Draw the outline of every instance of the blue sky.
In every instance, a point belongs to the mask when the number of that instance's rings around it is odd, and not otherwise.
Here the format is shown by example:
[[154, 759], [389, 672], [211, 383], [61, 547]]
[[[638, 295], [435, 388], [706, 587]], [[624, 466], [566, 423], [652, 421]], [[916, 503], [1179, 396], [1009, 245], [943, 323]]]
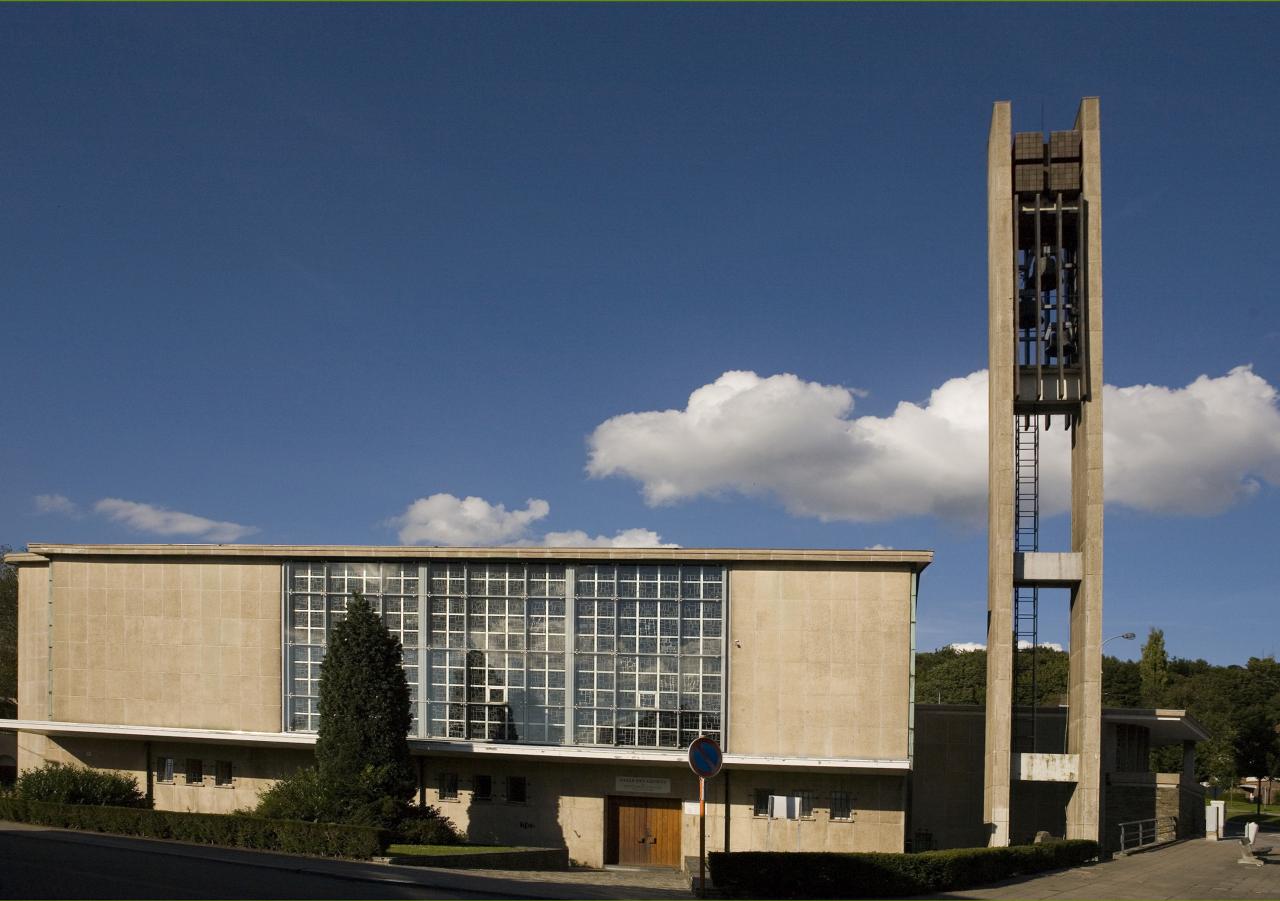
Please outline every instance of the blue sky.
[[[1107, 383], [1121, 389], [1110, 402], [1105, 634], [1162, 626], [1171, 653], [1229, 663], [1275, 652], [1276, 526], [1280, 505], [1280, 334], [1272, 260], [1280, 235], [1274, 148], [1280, 136], [1273, 48], [1280, 12], [1271, 6], [777, 6], [463, 5], [6, 6], [0, 10], [0, 165], [7, 176], [0, 225], [5, 344], [0, 542], [242, 541], [273, 543], [657, 542], [694, 546], [929, 547], [937, 556], [922, 585], [920, 646], [983, 640], [986, 539], [975, 517], [986, 346], [985, 143], [992, 100], [1012, 100], [1016, 130], [1069, 128], [1081, 95], [1102, 97]], [[1066, 611], [1045, 613], [1046, 638], [1061, 641]], [[1111, 642], [1107, 650], [1136, 655], [1139, 643]]]

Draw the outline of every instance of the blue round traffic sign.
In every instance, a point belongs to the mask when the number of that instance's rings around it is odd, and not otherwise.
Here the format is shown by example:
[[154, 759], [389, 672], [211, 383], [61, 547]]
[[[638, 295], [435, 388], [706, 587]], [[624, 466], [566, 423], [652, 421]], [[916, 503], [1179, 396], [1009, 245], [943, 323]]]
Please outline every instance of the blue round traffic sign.
[[690, 766], [694, 773], [704, 779], [711, 778], [717, 775], [723, 764], [723, 756], [719, 747], [715, 740], [705, 736], [700, 736], [690, 746], [688, 752], [688, 758]]

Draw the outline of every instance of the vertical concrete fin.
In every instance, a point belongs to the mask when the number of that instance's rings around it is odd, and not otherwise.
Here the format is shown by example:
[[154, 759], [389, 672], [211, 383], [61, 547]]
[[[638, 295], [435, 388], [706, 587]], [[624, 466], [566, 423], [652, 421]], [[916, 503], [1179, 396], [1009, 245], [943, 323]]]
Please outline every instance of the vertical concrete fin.
[[1079, 779], [1067, 809], [1067, 834], [1069, 838], [1098, 839], [1103, 802], [1101, 779], [1101, 655], [1103, 540], [1103, 310], [1101, 228], [1101, 160], [1098, 98], [1083, 98], [1075, 122], [1081, 136], [1081, 188], [1087, 214], [1085, 257], [1087, 296], [1085, 301], [1088, 357], [1086, 364], [1087, 392], [1073, 440], [1071, 463], [1071, 530], [1072, 550], [1081, 554], [1083, 577], [1071, 597], [1070, 634], [1068, 752], [1079, 755]]
[[1014, 367], [1014, 277], [1011, 103], [998, 101], [993, 108], [988, 144], [987, 186], [988, 190], [989, 378], [988, 612], [987, 716], [983, 814], [992, 846], [1009, 844], [1012, 669], [1012, 611], [1014, 502], [1013, 409]]

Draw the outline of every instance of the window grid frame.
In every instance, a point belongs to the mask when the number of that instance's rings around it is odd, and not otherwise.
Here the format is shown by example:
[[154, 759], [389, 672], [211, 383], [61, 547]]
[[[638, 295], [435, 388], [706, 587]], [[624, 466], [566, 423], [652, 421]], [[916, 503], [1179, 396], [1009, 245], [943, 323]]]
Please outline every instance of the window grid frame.
[[[574, 667], [574, 745], [681, 749], [699, 735], [709, 735], [721, 743], [726, 732], [724, 693], [727, 584], [729, 569], [721, 563], [657, 564], [600, 562], [583, 565], [581, 576], [575, 580], [573, 650], [594, 656], [591, 670]], [[590, 691], [597, 700], [601, 674], [610, 676], [612, 709], [596, 704], [578, 706], [578, 690]], [[662, 654], [662, 633], [664, 602], [674, 605], [675, 609], [675, 653]], [[685, 636], [686, 604], [698, 604], [697, 635]], [[697, 661], [697, 692], [685, 692], [686, 665]], [[624, 674], [636, 687], [626, 691], [634, 700], [628, 707], [622, 703]], [[685, 638], [698, 641], [699, 654], [685, 654]], [[579, 615], [593, 621], [591, 633], [579, 632]], [[601, 634], [598, 623], [601, 618], [612, 620], [612, 634]], [[662, 706], [662, 694], [675, 694], [675, 709]], [[674, 691], [662, 691], [663, 676], [674, 677]], [[653, 638], [653, 652], [641, 652], [641, 639]], [[597, 663], [602, 656], [611, 657], [612, 669], [601, 670]], [[714, 621], [718, 635], [707, 636], [702, 624]], [[641, 688], [642, 676], [653, 676], [653, 691]], [[642, 619], [654, 623], [652, 636], [643, 635]], [[706, 617], [704, 604], [717, 604], [716, 617]], [[612, 603], [612, 615], [601, 615], [599, 603]], [[585, 675], [592, 676], [592, 688], [584, 689], [578, 681]], [[674, 659], [675, 673], [663, 670], [664, 658]], [[696, 707], [687, 711], [684, 707], [686, 696], [696, 697]], [[599, 638], [609, 639], [613, 650], [601, 650]], [[674, 732], [674, 743], [663, 744], [662, 734]], [[653, 732], [654, 742], [641, 742], [642, 732]], [[714, 679], [719, 686], [708, 692], [704, 679]], [[634, 622], [634, 632], [624, 632], [623, 620]], [[602, 731], [612, 731], [612, 742], [601, 741]], [[644, 602], [656, 605], [650, 616], [642, 609]], [[593, 720], [576, 728], [578, 715]], [[592, 650], [579, 646], [584, 638], [591, 639]], [[592, 604], [589, 614], [579, 610], [584, 601]], [[624, 604], [635, 609], [632, 616], [624, 616]], [[584, 740], [585, 729], [592, 729], [594, 740]], [[633, 643], [634, 651], [623, 649], [623, 639]], [[633, 740], [623, 743], [621, 732], [629, 732]], [[711, 716], [717, 721], [716, 729], [706, 728]], [[653, 705], [641, 703], [646, 695], [653, 695]], [[685, 597], [693, 591], [685, 586], [697, 586], [696, 597]], [[652, 661], [653, 667], [646, 670], [641, 660]], [[706, 704], [706, 698], [714, 698], [714, 708]], [[662, 589], [667, 585], [674, 586], [668, 595]], [[714, 660], [714, 665], [709, 673], [706, 664]], [[601, 572], [608, 572], [611, 577], [602, 579]], [[643, 578], [647, 569], [654, 578]], [[599, 722], [602, 712], [608, 722]], [[651, 595], [643, 588], [652, 585]]]
[[[282, 710], [285, 732], [318, 732], [319, 675], [332, 627], [343, 618], [354, 589], [360, 591], [384, 625], [402, 642], [402, 663], [411, 698], [411, 735], [421, 734], [418, 723], [422, 657], [420, 640], [422, 611], [419, 596], [421, 566], [413, 561], [362, 560], [291, 560], [282, 567], [284, 619], [284, 669], [282, 676], [284, 699]], [[301, 612], [307, 613], [306, 642], [298, 642], [300, 625], [294, 619]], [[387, 592], [387, 585], [398, 583], [400, 591]], [[299, 611], [298, 599], [305, 599], [305, 608]], [[388, 613], [388, 599], [397, 607]], [[388, 623], [388, 616], [398, 617], [398, 622]], [[408, 621], [416, 615], [417, 626]], [[319, 615], [321, 626], [315, 625]]]
[[[567, 696], [569, 673], [565, 670], [569, 593], [568, 565], [551, 562], [487, 561], [432, 561], [428, 562], [427, 687], [429, 717], [423, 730], [426, 737], [448, 740], [509, 741], [515, 743], [566, 746], [564, 702], [557, 707], [551, 700], [552, 690]], [[519, 686], [507, 675], [491, 683], [490, 679], [499, 668], [484, 666], [484, 682], [478, 685], [472, 675], [479, 669], [472, 661], [472, 654], [501, 654], [503, 674], [519, 673]], [[511, 705], [505, 690], [520, 688], [528, 700], [536, 691], [544, 697], [542, 703], [525, 702], [518, 724], [511, 721]], [[444, 606], [445, 629], [437, 629], [437, 606]], [[503, 620], [502, 632], [488, 629], [491, 617]], [[521, 621], [519, 631], [510, 630], [510, 619], [518, 615]], [[445, 688], [445, 700], [432, 696], [436, 687]], [[532, 685], [530, 674], [540, 674], [543, 685]], [[501, 647], [491, 647], [491, 638], [501, 635]], [[449, 696], [453, 688], [461, 689], [461, 700]], [[475, 617], [483, 618], [485, 629], [476, 629]], [[520, 667], [512, 668], [510, 659], [518, 654]], [[461, 670], [461, 683], [455, 685], [452, 675]], [[443, 728], [438, 727], [440, 708], [444, 708]], [[445, 682], [437, 681], [436, 672], [445, 671]], [[562, 608], [558, 615], [551, 608], [557, 600]], [[447, 659], [450, 654], [462, 654], [461, 661]], [[541, 620], [541, 628], [531, 628], [533, 619]], [[535, 710], [542, 711], [540, 720], [530, 716]], [[519, 613], [513, 613], [512, 601], [519, 603]], [[443, 665], [437, 664], [441, 653], [447, 655]], [[545, 665], [531, 666], [535, 656]], [[490, 693], [503, 688], [501, 699]], [[561, 685], [550, 684], [558, 673]], [[473, 646], [482, 636], [484, 647]], [[559, 667], [551, 665], [558, 656]]]
[[[623, 747], [679, 750], [699, 735], [710, 735], [723, 743], [728, 730], [727, 689], [728, 593], [730, 568], [722, 562], [650, 563], [643, 561], [591, 561], [583, 563], [490, 560], [364, 561], [295, 560], [282, 567], [286, 674], [283, 679], [285, 731], [313, 731], [318, 724], [319, 671], [330, 628], [342, 619], [353, 590], [362, 590], [386, 624], [385, 597], [394, 601], [413, 703], [414, 735], [421, 738], [598, 747]], [[520, 689], [543, 692], [543, 703], [524, 706], [512, 737], [489, 738], [501, 717], [472, 717], [471, 706], [491, 700], [472, 700], [473, 688], [513, 688], [511, 660], [505, 659], [495, 684], [474, 685], [467, 658], [472, 651], [520, 655]], [[579, 634], [579, 602], [590, 601], [591, 632]], [[298, 633], [294, 617], [299, 598], [305, 598], [306, 632]], [[520, 630], [510, 630], [511, 601], [523, 601]], [[436, 681], [439, 670], [461, 674], [460, 683]], [[445, 602], [445, 628], [437, 629], [438, 601]], [[489, 616], [504, 619], [501, 630], [489, 631]], [[612, 602], [612, 616], [602, 616], [600, 602]], [[548, 610], [534, 613], [530, 601], [546, 602]], [[590, 703], [579, 706], [579, 691], [590, 691]], [[495, 706], [514, 712], [506, 694]], [[591, 656], [589, 668], [578, 667], [581, 653]], [[484, 618], [484, 630], [474, 629], [473, 616]], [[416, 605], [416, 628], [405, 622]], [[612, 620], [608, 631], [599, 630], [601, 618]], [[584, 637], [591, 640], [590, 652], [579, 649]], [[540, 686], [529, 684], [534, 673], [542, 674]], [[503, 600], [502, 609], [491, 609], [489, 600]], [[549, 609], [554, 600], [563, 606], [557, 615]], [[631, 676], [625, 692], [619, 682], [623, 675]], [[602, 690], [611, 698], [606, 705], [599, 704]], [[623, 619], [635, 628], [623, 635]], [[684, 652], [696, 640], [697, 654]], [[492, 635], [503, 648], [490, 647]], [[543, 628], [530, 628], [536, 616]], [[535, 706], [542, 719], [529, 716]], [[386, 595], [391, 582], [400, 588]], [[435, 591], [440, 576], [444, 593]], [[591, 733], [582, 739], [579, 725]]]

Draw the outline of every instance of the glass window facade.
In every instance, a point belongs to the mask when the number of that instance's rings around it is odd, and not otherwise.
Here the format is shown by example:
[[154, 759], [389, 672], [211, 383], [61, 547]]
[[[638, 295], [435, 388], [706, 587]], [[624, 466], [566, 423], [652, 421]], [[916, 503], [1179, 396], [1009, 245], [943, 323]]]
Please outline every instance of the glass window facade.
[[417, 563], [303, 562], [288, 565], [286, 581], [286, 665], [288, 676], [288, 726], [291, 731], [314, 731], [318, 726], [318, 697], [320, 664], [323, 659], [328, 630], [344, 617], [347, 605], [356, 592], [361, 594], [381, 616], [388, 629], [400, 639], [403, 647], [403, 662], [414, 703], [415, 731], [418, 713], [420, 624], [419, 619], [419, 567]]
[[574, 704], [575, 744], [686, 748], [699, 734], [719, 738], [721, 728], [723, 568], [707, 566], [608, 565], [579, 566], [575, 579], [574, 666]]
[[414, 734], [431, 738], [682, 749], [701, 734], [721, 738], [725, 572], [719, 565], [564, 564], [495, 562], [297, 562], [288, 564], [286, 578], [286, 644], [288, 729], [313, 732], [317, 727], [319, 670], [329, 629], [340, 620], [355, 592], [365, 596], [404, 645], [406, 671], [415, 703]]

